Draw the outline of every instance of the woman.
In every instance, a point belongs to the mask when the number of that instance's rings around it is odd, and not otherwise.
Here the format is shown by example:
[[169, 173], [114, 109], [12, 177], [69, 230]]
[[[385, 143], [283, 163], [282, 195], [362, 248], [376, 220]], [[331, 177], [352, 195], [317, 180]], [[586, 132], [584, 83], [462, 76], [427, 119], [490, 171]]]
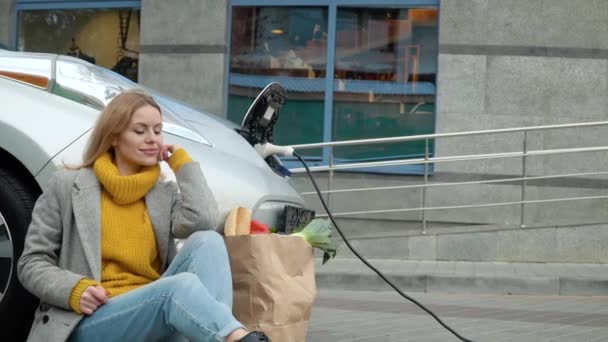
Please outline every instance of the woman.
[[[41, 299], [28, 340], [35, 341], [143, 341], [184, 337], [191, 341], [270, 341], [262, 332], [247, 332], [232, 315], [232, 283], [226, 249], [221, 236], [208, 228], [216, 227], [218, 215], [217, 205], [197, 162], [192, 161], [185, 149], [163, 143], [161, 110], [154, 99], [139, 91], [127, 91], [115, 97], [102, 112], [93, 131], [81, 166], [58, 172], [35, 205], [23, 252], [18, 264], [19, 279], [28, 290]], [[159, 182], [160, 161], [166, 161], [175, 173], [177, 182]], [[188, 238], [178, 255], [172, 238]]]

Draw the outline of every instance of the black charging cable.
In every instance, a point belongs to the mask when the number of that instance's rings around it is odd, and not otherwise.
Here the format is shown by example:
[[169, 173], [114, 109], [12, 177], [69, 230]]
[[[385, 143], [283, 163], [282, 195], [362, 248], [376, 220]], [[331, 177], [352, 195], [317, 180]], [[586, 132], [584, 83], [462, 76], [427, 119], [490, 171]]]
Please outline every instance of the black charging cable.
[[441, 320], [436, 314], [413, 298], [404, 293], [395, 285], [389, 280], [377, 269], [372, 265], [353, 248], [348, 240], [338, 226], [325, 202], [321, 193], [307, 165], [301, 156], [294, 152], [293, 154], [303, 165], [318, 195], [320, 200], [332, 223], [340, 235], [347, 246], [355, 256], [356, 256], [367, 266], [372, 270], [397, 292], [403, 297], [415, 304], [433, 317], [436, 321], [462, 341], [469, 342], [474, 342], [462, 336]]

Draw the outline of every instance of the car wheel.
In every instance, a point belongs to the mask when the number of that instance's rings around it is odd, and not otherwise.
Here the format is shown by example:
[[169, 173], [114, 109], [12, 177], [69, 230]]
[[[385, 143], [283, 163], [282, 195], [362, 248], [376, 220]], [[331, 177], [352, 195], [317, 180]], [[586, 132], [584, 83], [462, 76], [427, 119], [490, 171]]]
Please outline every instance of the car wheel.
[[36, 198], [21, 182], [8, 171], [0, 169], [0, 320], [2, 328], [0, 328], [0, 341], [25, 341], [33, 319], [33, 312], [37, 304], [38, 300], [22, 287], [17, 277], [16, 263], [23, 250], [25, 235], [31, 219], [31, 215]]

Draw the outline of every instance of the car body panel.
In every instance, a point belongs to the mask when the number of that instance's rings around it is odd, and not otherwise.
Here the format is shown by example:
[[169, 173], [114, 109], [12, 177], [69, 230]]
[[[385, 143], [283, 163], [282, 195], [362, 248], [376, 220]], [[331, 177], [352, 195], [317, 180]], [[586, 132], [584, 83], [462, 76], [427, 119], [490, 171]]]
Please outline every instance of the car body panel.
[[[97, 111], [90, 108], [24, 84], [5, 79], [0, 76], [0, 100], [3, 104], [0, 113], [0, 147], [19, 159], [32, 175], [37, 175], [47, 162], [60, 151], [93, 126]], [[39, 102], [44, 102], [44, 108], [40, 108]], [[36, 97], [40, 101], [32, 101], [31, 97]]]
[[199, 110], [193, 108], [187, 105], [174, 101], [167, 103], [162, 97], [159, 102], [170, 108], [175, 112], [179, 113], [180, 117], [186, 121], [189, 125], [203, 136], [211, 141], [225, 152], [243, 160], [255, 166], [263, 168], [268, 168], [268, 166], [250, 146], [248, 142], [241, 137], [235, 130], [238, 126], [229, 121], [218, 118], [212, 114]]

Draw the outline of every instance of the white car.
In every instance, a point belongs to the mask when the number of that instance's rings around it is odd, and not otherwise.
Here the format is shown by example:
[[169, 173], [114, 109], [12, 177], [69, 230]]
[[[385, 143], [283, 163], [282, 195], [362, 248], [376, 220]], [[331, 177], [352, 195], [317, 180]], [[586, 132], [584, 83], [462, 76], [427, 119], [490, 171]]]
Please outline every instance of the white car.
[[[0, 305], [0, 341], [17, 341], [25, 338], [33, 317], [32, 312], [37, 300], [27, 293], [17, 281], [15, 264], [22, 251], [24, 238], [35, 201], [44, 189], [53, 173], [65, 164], [78, 164], [92, 127], [101, 109], [120, 91], [139, 86], [115, 73], [72, 57], [44, 54], [31, 54], [0, 50], [0, 186]], [[152, 92], [162, 108], [164, 124], [165, 141], [183, 146], [195, 160], [199, 161], [224, 217], [234, 206], [243, 206], [252, 209], [254, 219], [279, 229], [283, 228], [285, 206], [306, 207], [303, 199], [293, 186], [290, 179], [276, 158], [262, 159], [248, 141], [236, 131], [239, 127], [232, 123]]]

